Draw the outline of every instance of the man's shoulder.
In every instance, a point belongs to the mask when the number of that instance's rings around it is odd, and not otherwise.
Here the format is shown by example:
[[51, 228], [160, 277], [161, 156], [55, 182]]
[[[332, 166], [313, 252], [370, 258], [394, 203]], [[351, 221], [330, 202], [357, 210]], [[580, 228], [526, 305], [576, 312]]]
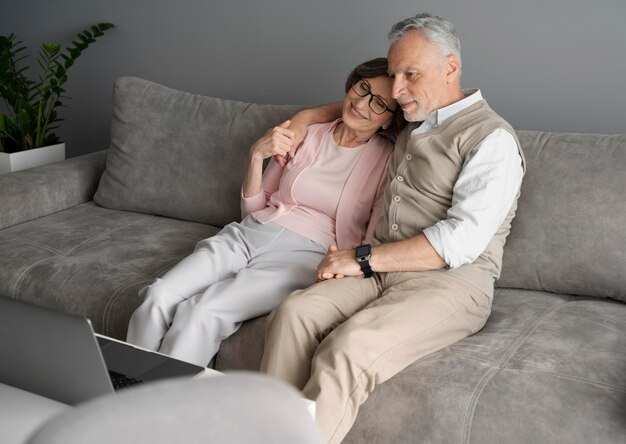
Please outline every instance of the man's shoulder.
[[453, 120], [466, 119], [469, 126], [478, 125], [488, 121], [495, 125], [500, 125], [501, 127], [512, 128], [512, 126], [499, 114], [494, 110], [493, 110], [485, 99], [482, 99], [458, 114]]
[[516, 139], [516, 134], [514, 129], [510, 123], [490, 107], [486, 100], [482, 99], [450, 119], [445, 123], [448, 128], [444, 131], [449, 136], [456, 139], [462, 137], [472, 141], [481, 140], [497, 130], [502, 129], [510, 133]]

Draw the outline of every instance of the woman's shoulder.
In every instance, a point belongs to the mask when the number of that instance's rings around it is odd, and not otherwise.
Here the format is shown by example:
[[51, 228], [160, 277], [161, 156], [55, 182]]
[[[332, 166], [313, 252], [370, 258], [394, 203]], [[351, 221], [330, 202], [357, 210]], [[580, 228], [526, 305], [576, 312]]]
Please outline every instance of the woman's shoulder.
[[298, 151], [299, 152], [302, 150], [306, 151], [311, 150], [315, 151], [320, 145], [325, 135], [333, 130], [339, 120], [339, 119], [331, 122], [317, 123], [312, 124], [307, 127], [307, 132], [302, 144]]
[[315, 123], [312, 124], [307, 127], [307, 136], [315, 134], [323, 134], [333, 129], [338, 123], [341, 119], [337, 119], [331, 122]]

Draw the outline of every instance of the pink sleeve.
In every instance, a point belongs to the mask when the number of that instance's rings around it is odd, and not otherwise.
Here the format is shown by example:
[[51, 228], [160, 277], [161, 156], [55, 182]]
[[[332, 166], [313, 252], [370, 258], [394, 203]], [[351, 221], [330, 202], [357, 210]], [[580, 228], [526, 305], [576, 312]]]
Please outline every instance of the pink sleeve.
[[267, 202], [273, 193], [277, 191], [279, 186], [281, 176], [284, 168], [277, 164], [272, 157], [263, 175], [262, 184], [263, 190], [254, 196], [246, 197], [243, 196], [243, 188], [241, 189], [240, 196], [241, 200], [240, 203], [242, 219], [251, 213], [262, 209], [266, 207]]

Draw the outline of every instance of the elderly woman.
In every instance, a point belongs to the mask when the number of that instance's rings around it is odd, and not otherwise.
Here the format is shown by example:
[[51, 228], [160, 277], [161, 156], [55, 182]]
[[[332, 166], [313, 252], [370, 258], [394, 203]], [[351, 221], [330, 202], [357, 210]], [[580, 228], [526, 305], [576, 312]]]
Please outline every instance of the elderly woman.
[[[291, 150], [295, 136], [288, 121], [270, 130], [252, 145], [241, 198], [243, 222], [229, 224], [216, 235], [198, 242], [193, 253], [160, 278], [140, 292], [146, 298], [130, 319], [127, 341], [167, 354], [179, 359], [205, 366], [218, 351], [221, 341], [235, 332], [243, 321], [269, 312], [294, 290], [312, 285], [316, 280], [316, 268], [329, 247], [352, 248], [370, 240], [380, 215], [387, 162], [392, 150], [391, 140], [404, 124], [401, 110], [391, 96], [391, 80], [387, 74], [387, 58], [378, 58], [356, 66], [347, 79], [341, 118], [333, 122], [309, 126], [304, 140], [295, 155], [287, 162], [276, 162], [273, 157], [281, 158]], [[272, 158], [263, 174], [263, 160]]]

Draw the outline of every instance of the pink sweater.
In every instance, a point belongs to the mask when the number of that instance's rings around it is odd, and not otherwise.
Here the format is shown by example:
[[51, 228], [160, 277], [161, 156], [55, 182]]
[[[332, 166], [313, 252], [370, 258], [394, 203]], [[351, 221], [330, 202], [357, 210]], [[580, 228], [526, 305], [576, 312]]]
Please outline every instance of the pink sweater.
[[[335, 230], [337, 245], [340, 249], [353, 248], [361, 243], [371, 241], [378, 220], [382, 212], [384, 187], [386, 182], [387, 163], [394, 146], [390, 142], [379, 136], [374, 136], [368, 142], [350, 174], [339, 199], [335, 224]], [[270, 222], [291, 212], [298, 204], [293, 196], [294, 185], [299, 175], [312, 164], [317, 155], [324, 134], [333, 130], [338, 121], [328, 123], [310, 125], [305, 139], [293, 159], [283, 168], [272, 159], [263, 176], [263, 191], [254, 196], [244, 198], [241, 194], [241, 206], [242, 218], [251, 213], [260, 224]], [[312, 239], [311, 233], [315, 231], [313, 226], [300, 225], [298, 233]]]

